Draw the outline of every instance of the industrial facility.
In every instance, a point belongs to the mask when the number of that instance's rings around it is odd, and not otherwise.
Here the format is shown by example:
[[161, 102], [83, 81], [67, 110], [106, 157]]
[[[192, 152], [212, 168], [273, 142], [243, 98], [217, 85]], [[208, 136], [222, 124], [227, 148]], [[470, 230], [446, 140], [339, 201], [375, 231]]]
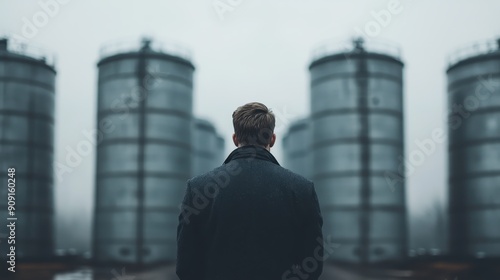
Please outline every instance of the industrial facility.
[[449, 115], [449, 176], [450, 242], [449, 246], [452, 254], [465, 257], [500, 257], [500, 75], [500, 39], [470, 46], [461, 49], [450, 57], [449, 66], [447, 70]]
[[[94, 260], [99, 263], [115, 263], [146, 264], [176, 260], [176, 230], [180, 206], [185, 190], [186, 182], [192, 175], [222, 164], [219, 154], [223, 152], [224, 142], [216, 133], [212, 124], [193, 118], [193, 75], [195, 68], [189, 58], [188, 52], [181, 48], [162, 45], [145, 38], [140, 44], [117, 44], [103, 47], [99, 66], [97, 127], [107, 126], [110, 131], [103, 133], [103, 138], [97, 149], [93, 251]], [[206, 151], [210, 150], [210, 154], [202, 153], [202, 149]]]
[[[322, 47], [314, 53], [313, 60], [309, 67], [311, 77], [310, 84], [311, 115], [309, 119], [299, 121], [291, 126], [284, 145], [287, 162], [291, 167], [303, 170], [314, 181], [324, 218], [323, 233], [332, 242], [342, 244], [331, 257], [332, 260], [360, 263], [368, 263], [401, 259], [407, 255], [406, 210], [404, 186], [394, 190], [389, 188], [385, 179], [387, 172], [398, 173], [399, 157], [404, 154], [403, 124], [403, 65], [397, 48], [373, 43], [368, 44], [361, 39], [357, 39], [352, 42], [352, 50], [337, 50], [338, 45]], [[307, 163], [312, 167], [310, 172], [303, 164]], [[306, 145], [295, 145], [291, 143], [310, 143]]]
[[[47, 252], [52, 252], [54, 248], [53, 226], [54, 220], [54, 203], [53, 199], [54, 185], [53, 171], [54, 153], [54, 121], [55, 87], [56, 71], [54, 65], [54, 57], [35, 47], [5, 38], [0, 38], [0, 146], [1, 170], [0, 177], [2, 184], [0, 191], [0, 220], [15, 224], [16, 257], [28, 260], [41, 260], [47, 258]], [[1, 239], [0, 254], [3, 259], [9, 253], [6, 239]], [[7, 200], [8, 195], [16, 200]], [[16, 171], [7, 173], [12, 167]], [[2, 224], [2, 228], [6, 229], [7, 224]]]
[[[500, 237], [500, 39], [461, 49], [449, 57], [447, 70], [448, 126], [448, 151], [449, 245], [444, 254], [409, 254], [408, 246], [409, 232], [403, 159], [404, 153], [404, 66], [400, 49], [392, 45], [357, 38], [351, 41], [347, 49], [340, 43], [326, 44], [316, 49], [308, 67], [310, 75], [310, 109], [307, 115], [292, 122], [283, 138], [283, 166], [313, 181], [321, 208], [324, 240], [338, 245], [326, 260], [322, 279], [447, 279], [451, 275], [464, 279], [489, 279], [481, 276], [499, 275]], [[212, 122], [193, 113], [195, 67], [191, 54], [185, 48], [145, 38], [141, 41], [107, 44], [101, 50], [98, 61], [97, 120], [95, 175], [95, 189], [91, 256], [56, 256], [54, 245], [54, 139], [56, 76], [54, 57], [31, 46], [0, 37], [0, 179], [6, 183], [10, 177], [6, 170], [16, 168], [15, 215], [9, 212], [7, 199], [0, 200], [0, 221], [16, 218], [16, 256], [27, 264], [26, 271], [38, 276], [41, 270], [32, 269], [42, 262], [53, 261], [53, 271], [48, 272], [53, 279], [108, 279], [122, 276], [109, 273], [109, 267], [117, 264], [136, 269], [134, 276], [143, 279], [175, 279], [176, 241], [178, 218], [187, 180], [221, 165], [225, 158], [225, 141]], [[0, 254], [5, 257], [9, 252], [1, 235]], [[0, 198], [9, 197], [10, 187], [0, 187]], [[392, 180], [396, 173], [399, 178], [396, 186]], [[59, 278], [54, 275], [61, 272], [68, 273]], [[22, 274], [19, 279], [32, 279]]]

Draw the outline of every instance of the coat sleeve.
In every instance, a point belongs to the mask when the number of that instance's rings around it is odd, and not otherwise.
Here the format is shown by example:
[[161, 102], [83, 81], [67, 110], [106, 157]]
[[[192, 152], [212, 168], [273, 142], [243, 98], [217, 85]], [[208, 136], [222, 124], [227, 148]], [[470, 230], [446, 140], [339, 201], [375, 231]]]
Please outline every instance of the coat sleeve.
[[177, 254], [176, 273], [180, 280], [198, 280], [203, 279], [203, 253], [203, 244], [200, 230], [199, 229], [199, 216], [201, 209], [196, 209], [194, 202], [195, 197], [194, 197], [189, 180], [188, 179], [185, 195], [181, 207], [181, 211], [179, 215], [179, 221], [177, 229]]
[[[311, 183], [311, 188], [310, 186], [308, 198], [306, 201], [304, 227], [304, 246], [302, 263], [298, 265], [303, 267], [301, 269], [309, 274], [308, 280], [317, 280], [322, 273], [324, 257], [323, 238], [322, 230], [323, 220], [316, 192], [314, 187], [314, 183]], [[314, 261], [318, 265], [316, 266], [312, 265]]]

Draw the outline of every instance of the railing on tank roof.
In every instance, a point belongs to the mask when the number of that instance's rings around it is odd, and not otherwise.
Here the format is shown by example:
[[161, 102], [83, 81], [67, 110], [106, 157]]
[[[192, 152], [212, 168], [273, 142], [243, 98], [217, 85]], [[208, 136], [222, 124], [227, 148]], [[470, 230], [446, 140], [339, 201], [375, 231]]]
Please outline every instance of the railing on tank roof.
[[457, 49], [450, 54], [447, 58], [447, 62], [448, 66], [450, 66], [458, 62], [472, 57], [500, 51], [500, 38], [494, 39], [486, 41], [473, 43]]
[[146, 47], [153, 51], [167, 54], [185, 59], [191, 62], [192, 54], [190, 50], [176, 43], [170, 42], [164, 42], [156, 41], [150, 38], [142, 38], [141, 40], [137, 40], [117, 41], [103, 45], [100, 49], [99, 54], [100, 59], [114, 55], [122, 53], [133, 52], [137, 52]]
[[385, 42], [378, 40], [365, 40], [362, 38], [354, 38], [350, 40], [329, 40], [321, 44], [317, 47], [312, 50], [311, 55], [311, 62], [330, 55], [355, 52], [361, 50], [371, 53], [377, 53], [391, 56], [398, 59], [401, 59], [401, 48], [393, 43]]
[[29, 44], [20, 40], [10, 37], [6, 35], [0, 35], [0, 51], [7, 52], [14, 54], [25, 56], [38, 60], [52, 67], [54, 67], [56, 63], [56, 55], [48, 51], [43, 48], [36, 46], [30, 43]]

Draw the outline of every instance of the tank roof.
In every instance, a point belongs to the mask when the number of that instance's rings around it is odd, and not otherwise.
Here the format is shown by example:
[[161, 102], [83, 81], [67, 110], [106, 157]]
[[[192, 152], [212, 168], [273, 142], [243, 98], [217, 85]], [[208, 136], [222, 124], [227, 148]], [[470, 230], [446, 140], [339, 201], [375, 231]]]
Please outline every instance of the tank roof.
[[105, 58], [119, 54], [128, 53], [138, 52], [140, 51], [149, 50], [153, 53], [159, 53], [181, 58], [190, 62], [192, 59], [192, 55], [191, 51], [187, 48], [180, 45], [176, 43], [170, 42], [159, 42], [147, 37], [140, 40], [132, 40], [116, 41], [109, 43], [105, 44], [100, 48], [99, 55], [99, 59], [101, 60]]
[[308, 129], [306, 128], [310, 125], [311, 121], [309, 117], [305, 117], [291, 122], [286, 133], [286, 135], [290, 134], [293, 130], [294, 131], [302, 129]]
[[216, 130], [215, 127], [213, 123], [205, 119], [199, 118], [195, 118], [194, 121], [196, 127], [207, 129], [213, 132], [217, 131]]
[[463, 61], [475, 57], [490, 54], [496, 53], [500, 54], [500, 36], [498, 38], [470, 44], [459, 48], [452, 52], [447, 58], [447, 63], [449, 68]]
[[215, 135], [217, 136], [217, 141], [220, 143], [217, 143], [221, 146], [224, 146], [225, 145], [225, 141], [224, 137], [223, 137], [219, 134]]
[[0, 36], [0, 54], [5, 53], [14, 56], [12, 57], [18, 56], [35, 60], [48, 66], [53, 69], [55, 66], [56, 58], [55, 54], [49, 52], [43, 49], [27, 43], [11, 38], [7, 36]]
[[338, 54], [352, 54], [365, 52], [372, 54], [379, 54], [393, 57], [398, 60], [401, 60], [401, 48], [395, 44], [378, 40], [366, 40], [361, 37], [357, 37], [350, 40], [329, 40], [319, 45], [318, 47], [314, 48], [311, 54], [311, 61], [316, 61], [325, 57]]

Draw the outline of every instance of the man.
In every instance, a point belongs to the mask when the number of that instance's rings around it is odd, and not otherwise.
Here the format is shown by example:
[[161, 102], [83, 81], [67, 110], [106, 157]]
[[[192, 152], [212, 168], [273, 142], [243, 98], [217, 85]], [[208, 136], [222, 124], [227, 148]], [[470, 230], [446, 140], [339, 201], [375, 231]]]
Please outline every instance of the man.
[[223, 165], [207, 173], [188, 180], [186, 192], [181, 208], [177, 233], [177, 274], [181, 280], [242, 280], [246, 279], [259, 280], [273, 280], [288, 279], [292, 280], [317, 279], [323, 270], [323, 250], [322, 227], [323, 223], [313, 182], [280, 166], [270, 151], [276, 139], [274, 132], [275, 116], [264, 104], [253, 102], [237, 108], [232, 115], [234, 128], [233, 141], [237, 148], [228, 156]]

